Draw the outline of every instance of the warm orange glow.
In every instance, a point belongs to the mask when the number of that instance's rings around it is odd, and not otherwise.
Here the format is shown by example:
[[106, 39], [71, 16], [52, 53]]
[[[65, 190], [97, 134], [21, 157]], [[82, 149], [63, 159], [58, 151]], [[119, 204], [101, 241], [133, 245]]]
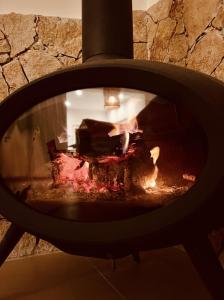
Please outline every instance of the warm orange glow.
[[157, 184], [156, 183], [156, 182], [158, 175], [159, 170], [157, 165], [156, 164], [157, 161], [159, 157], [160, 153], [160, 148], [157, 146], [150, 150], [151, 157], [153, 161], [154, 167], [154, 169], [152, 175], [148, 178], [147, 179], [144, 184], [143, 188], [145, 189], [150, 188], [155, 188]]
[[156, 186], [156, 181], [152, 181], [150, 185], [152, 188]]
[[109, 132], [109, 137], [122, 134], [123, 135], [122, 146], [123, 154], [127, 152], [129, 144], [130, 137], [130, 133], [142, 132], [138, 129], [138, 125], [137, 120], [138, 119], [134, 118], [130, 120], [125, 121], [127, 122], [118, 123], [114, 124], [114, 128]]
[[160, 153], [160, 148], [157, 146], [155, 147], [154, 148], [150, 150], [151, 158], [153, 159], [153, 163], [156, 167], [156, 163], [159, 157]]
[[157, 184], [156, 181], [158, 174], [158, 168], [159, 167], [155, 166], [154, 170], [151, 176], [146, 180], [144, 185], [144, 189], [151, 188], [155, 188]]
[[183, 179], [193, 182], [197, 181], [196, 180], [196, 176], [194, 175], [187, 174], [183, 174]]
[[142, 131], [138, 129], [138, 125], [137, 120], [135, 117], [134, 119], [128, 120], [124, 122], [112, 124], [114, 125], [114, 127], [109, 133], [110, 138], [112, 136], [113, 136], [121, 134], [125, 132], [133, 133]]

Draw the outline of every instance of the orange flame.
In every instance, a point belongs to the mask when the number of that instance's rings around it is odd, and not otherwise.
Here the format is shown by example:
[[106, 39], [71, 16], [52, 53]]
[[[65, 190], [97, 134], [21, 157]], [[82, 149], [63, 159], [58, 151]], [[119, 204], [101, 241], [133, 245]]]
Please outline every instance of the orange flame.
[[122, 147], [123, 153], [124, 154], [127, 152], [129, 144], [130, 137], [130, 133], [142, 132], [142, 131], [138, 129], [138, 123], [136, 118], [133, 118], [133, 119], [126, 121], [128, 122], [118, 123], [114, 124], [114, 128], [109, 132], [109, 137], [121, 134], [123, 135], [122, 143]]
[[150, 188], [155, 188], [156, 186], [156, 178], [157, 180], [159, 170], [157, 165], [156, 164], [157, 161], [159, 157], [160, 153], [160, 148], [157, 146], [153, 148], [150, 151], [151, 156], [150, 157], [152, 158], [154, 166], [154, 170], [151, 176], [146, 181], [144, 185], [144, 187], [145, 189]]
[[160, 148], [158, 146], [154, 147], [154, 148], [150, 150], [151, 158], [153, 159], [153, 163], [155, 167], [156, 165], [156, 163], [159, 157], [160, 153]]
[[123, 135], [123, 140], [122, 151], [124, 155], [128, 149], [130, 137], [130, 133], [127, 131], [125, 131]]

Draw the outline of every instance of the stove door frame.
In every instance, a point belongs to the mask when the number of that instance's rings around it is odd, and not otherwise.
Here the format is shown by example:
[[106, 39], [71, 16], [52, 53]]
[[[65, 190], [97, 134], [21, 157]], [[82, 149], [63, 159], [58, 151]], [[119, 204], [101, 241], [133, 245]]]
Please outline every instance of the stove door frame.
[[[208, 143], [208, 152], [207, 161], [199, 179], [194, 186], [178, 200], [171, 205], [137, 217], [117, 221], [100, 223], [84, 223], [59, 219], [45, 215], [18, 201], [4, 184], [3, 180], [0, 181], [0, 212], [12, 222], [26, 231], [51, 242], [61, 248], [72, 245], [77, 253], [92, 256], [108, 256], [108, 253], [113, 253], [118, 256], [122, 253], [131, 252], [134, 248], [138, 250], [171, 245], [178, 243], [180, 234], [187, 230], [194, 230], [195, 226], [208, 230], [218, 223], [222, 222], [220, 211], [224, 206], [221, 201], [224, 163], [224, 142], [221, 138], [224, 131], [224, 104], [222, 100], [224, 96], [224, 83], [201, 73], [184, 69], [180, 67], [156, 62], [137, 61], [126, 59], [121, 60], [111, 60], [94, 63], [89, 63], [55, 72], [42, 78], [38, 79], [23, 87], [6, 98], [0, 105], [0, 137], [1, 139], [9, 126], [23, 113], [35, 105], [49, 98], [69, 91], [87, 88], [105, 87], [119, 87], [135, 89], [153, 93], [172, 101], [180, 101], [189, 108], [197, 118], [206, 135]], [[211, 177], [210, 172], [215, 169], [215, 173]]]

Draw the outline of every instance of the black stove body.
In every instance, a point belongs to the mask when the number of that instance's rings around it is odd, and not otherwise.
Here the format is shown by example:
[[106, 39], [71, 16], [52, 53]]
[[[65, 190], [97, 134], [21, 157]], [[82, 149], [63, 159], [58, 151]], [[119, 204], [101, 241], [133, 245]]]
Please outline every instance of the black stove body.
[[[214, 299], [224, 299], [224, 279], [223, 270], [208, 239], [208, 235], [211, 230], [223, 226], [223, 216], [224, 206], [222, 198], [223, 193], [224, 147], [223, 135], [224, 127], [224, 87], [223, 83], [203, 74], [172, 65], [155, 62], [133, 60], [132, 33], [132, 10], [131, 1], [127, 0], [118, 1], [102, 0], [93, 1], [83, 0], [83, 64], [50, 74], [31, 83], [20, 89], [5, 99], [0, 106], [0, 116], [1, 120], [0, 133], [1, 140], [11, 124], [15, 121], [25, 112], [48, 99], [67, 92], [77, 90], [106, 87], [134, 89], [159, 95], [171, 102], [177, 103], [189, 109], [197, 120], [206, 136], [208, 152], [205, 165], [195, 185], [177, 201], [166, 207], [117, 220], [98, 222], [93, 222], [70, 220], [56, 217], [42, 213], [23, 203], [7, 186], [1, 177], [0, 194], [1, 198], [0, 207], [1, 214], [13, 222], [0, 245], [0, 263], [2, 264], [24, 233], [28, 232], [48, 241], [64, 251], [74, 254], [107, 258], [116, 258], [154, 248], [183, 244], [188, 253]], [[113, 21], [116, 14], [116, 22]]]

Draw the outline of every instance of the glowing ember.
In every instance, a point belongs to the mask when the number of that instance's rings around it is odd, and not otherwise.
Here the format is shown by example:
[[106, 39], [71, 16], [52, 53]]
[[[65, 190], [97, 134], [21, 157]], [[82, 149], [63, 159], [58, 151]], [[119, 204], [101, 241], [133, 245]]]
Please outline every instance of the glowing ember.
[[156, 181], [155, 180], [151, 180], [151, 182], [149, 184], [151, 188], [154, 188], [156, 185]]
[[56, 183], [59, 184], [64, 184], [68, 182], [72, 182], [75, 190], [79, 187], [79, 185], [84, 183], [88, 180], [89, 166], [88, 162], [84, 162], [80, 159], [69, 156], [63, 153], [61, 153], [54, 162], [54, 167], [57, 168], [56, 172], [57, 174], [56, 179]]
[[[54, 186], [72, 186], [74, 192], [97, 193], [114, 192], [119, 191], [123, 189], [123, 184], [118, 180], [120, 167], [119, 163], [125, 161], [133, 155], [131, 149], [125, 154], [120, 157], [116, 156], [110, 156], [99, 158], [96, 163], [97, 164], [90, 163], [77, 156], [69, 155], [62, 153], [60, 153], [56, 159], [52, 162], [53, 166], [53, 174]], [[107, 172], [110, 166], [113, 173], [113, 178], [109, 177]], [[93, 170], [95, 167], [95, 175], [93, 175]]]
[[183, 174], [183, 179], [193, 182], [195, 182], [196, 178], [196, 176], [195, 175]]
[[[57, 153], [57, 158], [52, 161], [53, 169], [52, 174], [54, 186], [71, 187], [73, 192], [91, 194], [93, 198], [98, 194], [110, 195], [110, 197], [114, 197], [114, 192], [120, 192], [117, 194], [127, 195], [131, 198], [130, 193], [138, 191], [142, 195], [147, 195], [156, 194], [157, 196], [167, 194], [166, 186], [162, 182], [158, 185], [157, 179], [159, 171], [157, 164], [160, 154], [160, 147], [156, 146], [151, 149], [149, 154], [149, 150], [141, 134], [143, 132], [138, 129], [137, 119], [135, 118], [122, 123], [111, 124], [111, 126], [99, 122], [96, 124], [102, 129], [106, 126], [110, 129], [106, 133], [106, 141], [110, 143], [116, 142], [114, 148], [106, 154], [96, 151], [84, 151], [84, 154], [77, 149], [73, 154], [69, 153]], [[183, 174], [183, 179], [192, 182], [196, 180], [194, 175]], [[105, 148], [106, 147], [104, 142], [105, 136], [96, 136]], [[89, 147], [84, 142], [84, 147]], [[172, 195], [172, 190], [167, 193]], [[116, 140], [111, 137], [117, 136]], [[173, 191], [175, 195], [176, 187]]]

